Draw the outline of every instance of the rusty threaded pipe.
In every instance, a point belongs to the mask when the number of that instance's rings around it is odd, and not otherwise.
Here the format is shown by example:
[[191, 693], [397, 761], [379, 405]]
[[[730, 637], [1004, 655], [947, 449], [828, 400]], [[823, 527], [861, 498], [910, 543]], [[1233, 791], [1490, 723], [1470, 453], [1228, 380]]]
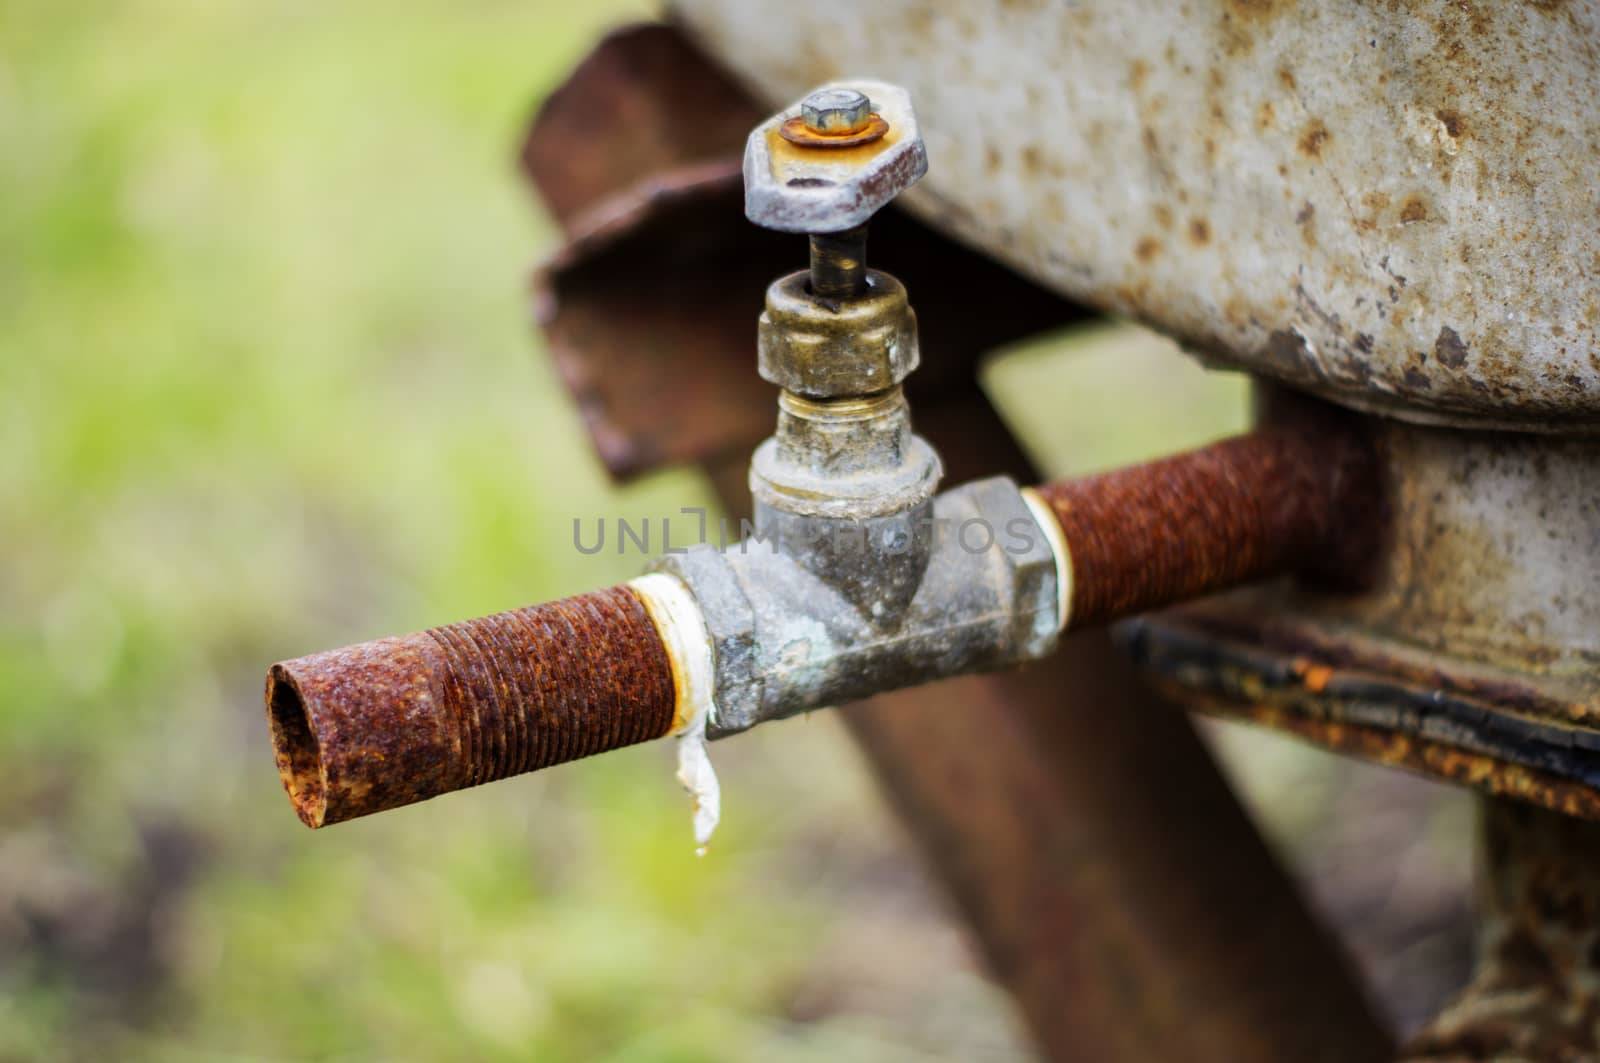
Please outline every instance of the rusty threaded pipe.
[[673, 661], [650, 609], [631, 586], [617, 586], [553, 602], [281, 662], [270, 668], [265, 696], [280, 775], [296, 811], [307, 825], [315, 828], [665, 735], [673, 729], [678, 701]]
[[1059, 523], [1070, 568], [1069, 628], [1087, 627], [1248, 582], [1294, 572], [1345, 584], [1360, 583], [1364, 561], [1381, 529], [1375, 457], [1368, 442], [1342, 417], [1304, 410], [1294, 422], [1284, 419], [1198, 450], [1094, 476], [1044, 485], [1033, 490]]

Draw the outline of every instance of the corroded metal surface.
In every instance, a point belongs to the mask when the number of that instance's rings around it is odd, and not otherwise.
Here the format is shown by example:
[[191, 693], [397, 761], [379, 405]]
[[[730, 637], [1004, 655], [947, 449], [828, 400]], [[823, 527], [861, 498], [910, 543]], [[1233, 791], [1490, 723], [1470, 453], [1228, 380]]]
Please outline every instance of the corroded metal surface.
[[872, 115], [860, 128], [841, 133], [835, 133], [813, 130], [804, 118], [791, 118], [779, 124], [778, 133], [783, 139], [799, 147], [838, 148], [849, 148], [871, 143], [884, 137], [889, 131], [889, 123], [880, 116]]
[[881, 125], [886, 132], [887, 122], [874, 122], [873, 102], [867, 95], [853, 88], [829, 88], [810, 93], [801, 103], [801, 126], [808, 138], [823, 137], [836, 141], [842, 146], [849, 146], [846, 142]]
[[1591, 103], [1600, 74], [1600, 5], [1590, 0], [1514, 3], [1341, 4], [1328, 0], [1241, 0], [1176, 9], [1159, 1], [1022, 4], [989, 0], [938, 10], [923, 1], [674, 0], [672, 7], [706, 48], [774, 103], [839, 75], [868, 71], [911, 90], [936, 172], [905, 199], [921, 216], [1076, 299], [1156, 325], [1203, 353], [1354, 405], [1410, 418], [1543, 431], [1593, 431], [1600, 427], [1599, 254], [1594, 234], [1600, 191], [1590, 172], [1600, 148], [1600, 112]]
[[823, 298], [809, 283], [812, 273], [803, 271], [779, 278], [768, 288], [765, 307], [757, 326], [757, 365], [762, 378], [790, 392], [814, 398], [874, 394], [899, 385], [918, 367], [920, 356], [916, 316], [909, 304], [906, 288], [892, 275], [875, 270], [865, 271], [861, 292]]
[[[1399, 642], [1477, 662], [1528, 671], [1568, 685], [1600, 703], [1600, 462], [1600, 444], [1378, 424], [1373, 425], [1389, 485], [1387, 495], [1394, 514], [1392, 541], [1382, 553], [1373, 589], [1369, 595], [1330, 605], [1338, 616], [1393, 635]], [[1571, 709], [1567, 715], [1574, 722], [1600, 726], [1600, 711]]]
[[1282, 607], [1274, 590], [1251, 591], [1131, 622], [1118, 629], [1118, 641], [1155, 683], [1197, 709], [1269, 726], [1332, 749], [1537, 804], [1571, 815], [1600, 820], [1600, 731], [1571, 726], [1567, 714], [1580, 705], [1542, 679], [1397, 646], [1394, 639], [1321, 623]]
[[[771, 720], [976, 671], [989, 671], [1046, 656], [1055, 648], [1059, 632], [1055, 561], [1017, 486], [1007, 478], [995, 477], [963, 484], [905, 515], [911, 519], [881, 535], [885, 521], [851, 518], [817, 521], [794, 536], [755, 500], [756, 538], [721, 549], [708, 544], [656, 559], [651, 568], [677, 576], [696, 598], [714, 651], [716, 715], [708, 734], [720, 738]], [[986, 544], [955, 529], [993, 528]]]
[[1464, 992], [1402, 1050], [1401, 1058], [1409, 1063], [1576, 1061], [1600, 1058], [1600, 846], [1600, 825], [1577, 821], [1523, 806], [1492, 800], [1483, 803], [1479, 895], [1480, 916], [1476, 971]]
[[1592, 818], [1600, 808], [1600, 571], [1593, 563], [1600, 509], [1600, 445], [1586, 441], [1472, 433], [1371, 419], [1364, 424], [1378, 456], [1389, 530], [1370, 553], [1368, 582], [1360, 593], [1330, 595], [1284, 586], [1259, 588], [1152, 617], [1124, 630], [1124, 639], [1148, 669], [1167, 684], [1186, 687], [1213, 711], [1242, 714], [1335, 747]]
[[673, 725], [677, 692], [668, 655], [644, 604], [627, 587], [615, 587], [562, 600], [274, 664], [268, 677], [266, 699], [280, 775], [298, 815], [309, 827], [323, 826], [664, 735]]
[[606, 36], [561, 85], [545, 97], [522, 149], [521, 162], [526, 175], [538, 186], [547, 210], [569, 231], [594, 228], [594, 219], [584, 217], [608, 199], [669, 170], [728, 160], [737, 172], [739, 149], [748, 131], [764, 113], [726, 73], [671, 27], [641, 22]]
[[860, 295], [866, 286], [866, 248], [867, 225], [837, 233], [810, 233], [810, 284], [812, 293], [827, 299], [838, 299]]
[[882, 131], [874, 136], [862, 135], [854, 144], [841, 146], [835, 137], [805, 134], [800, 100], [758, 125], [747, 138], [743, 162], [746, 216], [764, 228], [797, 233], [840, 232], [858, 227], [927, 173], [928, 158], [910, 97], [902, 87], [884, 82], [856, 80], [847, 85], [823, 86], [821, 93], [838, 88], [857, 89], [871, 98]]
[[1185, 454], [1085, 478], [1049, 484], [1037, 489], [1061, 524], [1072, 571], [1069, 623], [1075, 627], [1094, 625], [1231, 586], [1297, 571], [1320, 572], [1332, 578], [1359, 575], [1361, 559], [1382, 532], [1377, 519], [1351, 520], [1352, 513], [1377, 517], [1377, 465], [1367, 440], [1343, 418], [1307, 409], [1298, 416]]

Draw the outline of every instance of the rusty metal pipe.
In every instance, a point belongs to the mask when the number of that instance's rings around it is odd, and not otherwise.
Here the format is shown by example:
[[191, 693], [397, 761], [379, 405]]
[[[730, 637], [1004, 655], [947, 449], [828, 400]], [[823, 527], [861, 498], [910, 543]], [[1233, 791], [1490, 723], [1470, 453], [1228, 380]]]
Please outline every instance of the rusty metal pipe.
[[619, 586], [521, 609], [273, 664], [267, 680], [266, 701], [279, 772], [297, 814], [314, 828], [665, 735], [673, 728], [678, 697], [673, 665], [656, 620], [635, 587]]
[[1291, 422], [1281, 418], [1250, 432], [1187, 453], [1094, 476], [1044, 485], [1033, 492], [1058, 522], [1068, 556], [1057, 561], [1070, 571], [1067, 626], [1083, 628], [1269, 577], [1297, 572], [1323, 582], [1360, 583], [1371, 544], [1381, 531], [1376, 463], [1369, 444], [1343, 418], [1316, 410]]
[[[1352, 528], [1374, 528], [1375, 473], [1365, 441], [1340, 419], [1311, 410], [1188, 454], [1023, 493], [1005, 479], [976, 482], [938, 496], [933, 511], [953, 527], [983, 521], [998, 530], [1037, 525], [1025, 553], [1002, 552], [999, 567], [949, 538], [936, 545], [913, 610], [889, 630], [814, 586], [802, 561], [774, 550], [701, 548], [658, 561], [658, 571], [628, 585], [273, 665], [266, 700], [280, 774], [301, 819], [314, 828], [674, 732], [702, 705], [717, 704], [710, 733], [723, 735], [803, 709], [1046, 655], [1062, 627], [1083, 628], [1248, 581], [1296, 571], [1351, 577], [1352, 561], [1371, 551]], [[657, 599], [664, 585], [682, 605], [676, 612]]]

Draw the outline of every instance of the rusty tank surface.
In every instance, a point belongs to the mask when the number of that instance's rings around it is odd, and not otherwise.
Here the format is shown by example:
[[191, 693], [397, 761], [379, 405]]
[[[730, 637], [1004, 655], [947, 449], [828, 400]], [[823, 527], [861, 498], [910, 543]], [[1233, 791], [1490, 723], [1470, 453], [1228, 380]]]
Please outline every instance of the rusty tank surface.
[[780, 101], [849, 71], [897, 81], [922, 101], [928, 150], [941, 163], [905, 204], [919, 216], [1057, 291], [1100, 309], [1136, 318], [1176, 337], [1197, 354], [1362, 408], [1420, 422], [1589, 434], [1600, 428], [1599, 253], [1592, 236], [1600, 195], [1591, 174], [1600, 146], [1600, 114], [1591, 103], [1600, 75], [1600, 5], [1591, 2], [1348, 4], [1319, 0], [1234, 0], [1218, 4], [981, 2], [940, 7], [917, 2], [674, 0], [670, 7], [695, 39], [765, 100]]

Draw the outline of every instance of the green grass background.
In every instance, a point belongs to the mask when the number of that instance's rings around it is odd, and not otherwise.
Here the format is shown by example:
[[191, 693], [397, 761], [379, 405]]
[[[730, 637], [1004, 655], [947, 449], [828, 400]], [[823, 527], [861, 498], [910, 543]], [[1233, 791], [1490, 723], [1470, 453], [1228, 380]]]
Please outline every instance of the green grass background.
[[[0, 5], [0, 850], [0, 1060], [169, 1060], [384, 1059], [833, 1060], [1014, 1059], [1026, 1053], [1008, 1002], [983, 979], [835, 723], [824, 714], [771, 727], [717, 748], [728, 814], [709, 858], [696, 860], [669, 748], [637, 748], [313, 834], [296, 822], [276, 780], [259, 698], [264, 666], [276, 659], [576, 592], [635, 574], [640, 559], [574, 552], [572, 518], [657, 516], [711, 497], [695, 473], [673, 470], [621, 491], [608, 485], [529, 325], [525, 276], [554, 236], [512, 168], [517, 141], [536, 103], [605, 28], [639, 12], [636, 4], [474, 0], [409, 4], [143, 0], [102, 4], [9, 0]], [[989, 383], [1053, 470], [1085, 469], [1198, 442], [1243, 421], [1243, 388], [1124, 331], [1057, 338], [996, 364]], [[1072, 414], [1037, 406], [1044, 385]]]

